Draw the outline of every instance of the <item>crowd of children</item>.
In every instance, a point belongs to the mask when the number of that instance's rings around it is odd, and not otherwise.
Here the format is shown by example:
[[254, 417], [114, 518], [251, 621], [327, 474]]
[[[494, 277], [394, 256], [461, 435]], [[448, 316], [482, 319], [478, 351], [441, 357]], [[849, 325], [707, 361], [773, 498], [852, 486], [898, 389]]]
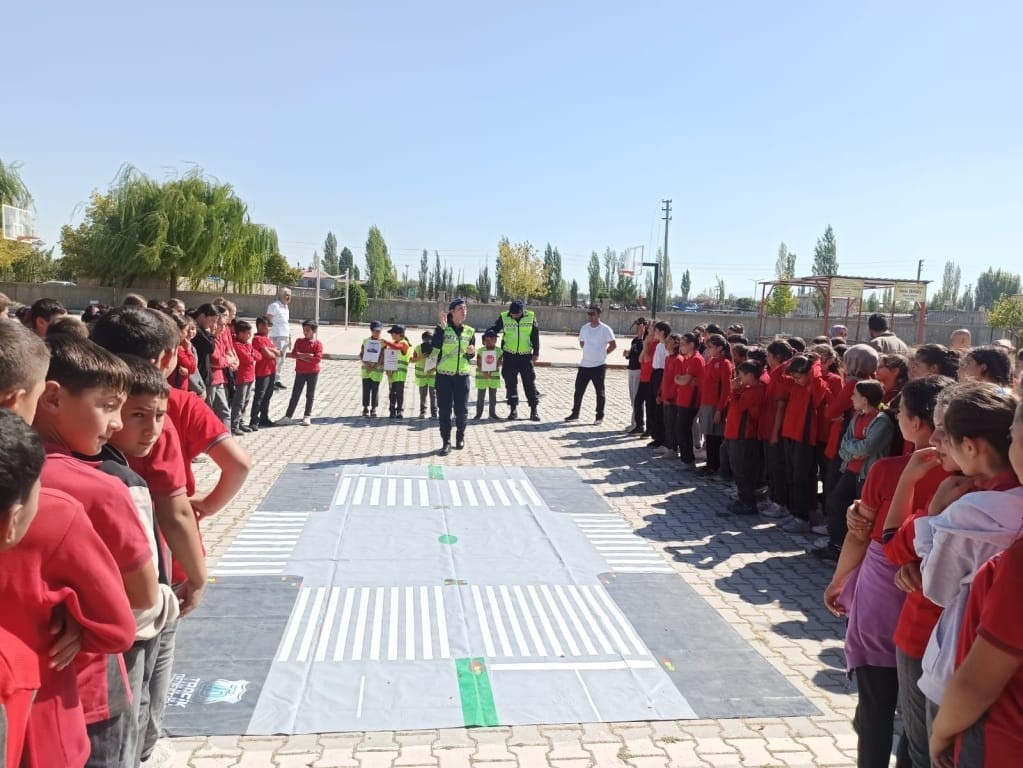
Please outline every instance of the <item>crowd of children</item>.
[[823, 599], [830, 612], [847, 618], [845, 646], [848, 673], [857, 681], [858, 699], [855, 720], [859, 767], [888, 768], [891, 757], [897, 707], [904, 723], [896, 758], [898, 766], [1014, 766], [1023, 746], [1023, 613], [1017, 605], [1023, 579], [1023, 412], [1016, 392], [1018, 373], [1004, 344], [960, 350], [925, 343], [903, 354], [884, 353], [870, 344], [847, 344], [845, 338], [776, 339], [762, 347], [750, 344], [738, 326], [726, 332], [712, 325], [678, 335], [663, 321], [650, 327], [642, 317], [630, 354], [640, 366], [631, 433], [649, 436], [656, 456], [679, 459], [681, 469], [734, 485], [731, 504], [719, 514], [759, 517], [793, 533], [819, 535], [810, 552], [835, 566]]
[[[169, 765], [174, 752], [159, 737], [170, 682], [177, 624], [198, 607], [208, 581], [198, 521], [222, 510], [246, 482], [252, 459], [233, 437], [231, 426], [242, 425], [253, 383], [268, 374], [247, 323], [237, 322], [227, 331], [228, 302], [203, 307], [191, 317], [178, 304], [150, 308], [130, 299], [126, 306], [86, 313], [85, 322], [68, 316], [59, 303], [45, 298], [30, 306], [21, 318], [0, 318], [0, 642], [0, 766], [124, 768]], [[221, 470], [212, 490], [198, 493], [191, 463], [203, 453]], [[201, 337], [210, 344], [207, 353], [187, 342]], [[257, 423], [262, 404], [254, 404], [252, 420]]]

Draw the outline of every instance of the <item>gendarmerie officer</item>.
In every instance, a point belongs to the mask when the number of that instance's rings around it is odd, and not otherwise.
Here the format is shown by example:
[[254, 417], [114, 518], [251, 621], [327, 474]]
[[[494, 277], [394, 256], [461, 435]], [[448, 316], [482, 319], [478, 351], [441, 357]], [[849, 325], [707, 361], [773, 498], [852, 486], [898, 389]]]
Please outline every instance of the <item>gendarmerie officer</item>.
[[506, 389], [506, 398], [510, 408], [508, 419], [517, 419], [518, 392], [517, 387], [517, 376], [521, 376], [524, 393], [530, 408], [530, 420], [539, 421], [534, 365], [539, 355], [539, 331], [534, 312], [526, 309], [521, 301], [516, 300], [511, 302], [507, 311], [501, 313], [492, 329], [503, 333], [502, 342], [503, 355], [502, 374]]
[[432, 349], [441, 351], [436, 370], [436, 389], [442, 445], [439, 455], [446, 456], [451, 452], [451, 431], [452, 409], [454, 412], [456, 431], [454, 448], [463, 449], [467, 418], [467, 404], [471, 372], [474, 366], [473, 361], [476, 353], [474, 336], [475, 330], [465, 322], [468, 308], [464, 299], [458, 298], [450, 303], [447, 313], [441, 311], [438, 325], [431, 340]]

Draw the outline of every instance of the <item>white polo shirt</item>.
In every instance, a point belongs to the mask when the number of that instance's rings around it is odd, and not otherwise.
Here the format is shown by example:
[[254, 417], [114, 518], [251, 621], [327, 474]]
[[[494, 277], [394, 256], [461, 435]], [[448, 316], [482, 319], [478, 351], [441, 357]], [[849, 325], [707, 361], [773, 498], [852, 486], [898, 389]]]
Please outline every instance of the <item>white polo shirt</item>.
[[607, 364], [607, 344], [616, 339], [613, 330], [606, 324], [600, 322], [595, 327], [588, 323], [582, 326], [579, 333], [579, 340], [583, 342], [582, 359], [580, 363], [580, 367], [597, 367]]
[[268, 305], [267, 314], [272, 323], [269, 334], [271, 338], [286, 338], [290, 337], [290, 307], [285, 303], [278, 299]]

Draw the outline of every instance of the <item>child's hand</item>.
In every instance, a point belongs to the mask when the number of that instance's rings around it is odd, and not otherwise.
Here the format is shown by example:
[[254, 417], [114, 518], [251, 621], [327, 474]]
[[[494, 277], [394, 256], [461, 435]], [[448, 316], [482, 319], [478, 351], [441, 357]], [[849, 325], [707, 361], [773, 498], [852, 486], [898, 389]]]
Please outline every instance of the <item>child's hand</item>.
[[895, 576], [894, 581], [895, 585], [901, 590], [907, 593], [912, 593], [922, 588], [922, 578], [919, 562], [909, 562], [900, 567]]
[[915, 483], [921, 479], [941, 461], [936, 448], [931, 447], [927, 447], [916, 451], [912, 454], [902, 474]]
[[941, 513], [954, 502], [975, 488], [973, 479], [965, 476], [951, 476], [942, 481], [931, 501], [928, 514], [933, 516]]
[[56, 670], [63, 670], [71, 663], [82, 647], [82, 628], [75, 618], [69, 614], [63, 602], [53, 608], [49, 630], [51, 636], [57, 636], [49, 651], [49, 668]]
[[721, 421], [721, 414], [720, 410], [716, 410], [714, 414], [713, 421], [713, 425], [719, 425]]
[[837, 617], [845, 616], [846, 612], [846, 608], [838, 601], [843, 587], [832, 581], [826, 588], [823, 595], [825, 605], [830, 612]]
[[438, 325], [442, 328], [447, 328], [447, 314], [444, 310], [440, 310], [439, 315]]
[[180, 607], [180, 615], [184, 616], [198, 608], [202, 598], [206, 586], [205, 582], [195, 584], [189, 581], [182, 584], [178, 587], [177, 591]]
[[873, 521], [860, 514], [860, 501], [855, 501], [847, 509], [846, 521], [848, 530], [861, 535], [867, 535], [872, 528]]

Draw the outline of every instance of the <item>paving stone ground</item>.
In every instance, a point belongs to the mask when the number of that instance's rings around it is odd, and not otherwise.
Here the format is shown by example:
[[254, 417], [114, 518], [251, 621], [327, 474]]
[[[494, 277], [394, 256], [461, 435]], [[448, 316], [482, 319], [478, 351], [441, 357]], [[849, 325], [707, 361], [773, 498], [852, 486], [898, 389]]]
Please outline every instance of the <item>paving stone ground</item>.
[[[287, 463], [373, 458], [398, 462], [467, 465], [518, 463], [524, 466], [573, 467], [620, 515], [661, 551], [685, 580], [821, 711], [820, 716], [378, 732], [270, 737], [174, 738], [175, 766], [195, 768], [315, 768], [415, 766], [442, 768], [577, 768], [623, 766], [637, 768], [758, 766], [855, 766], [855, 736], [851, 723], [856, 698], [843, 672], [842, 624], [827, 612], [820, 598], [831, 570], [805, 554], [808, 539], [787, 534], [759, 520], [716, 517], [727, 502], [722, 485], [684, 475], [675, 464], [653, 458], [644, 441], [623, 435], [628, 422], [626, 372], [608, 372], [608, 414], [602, 426], [593, 425], [594, 396], [588, 391], [581, 422], [566, 424], [562, 420], [570, 408], [575, 372], [557, 367], [539, 371], [542, 423], [472, 420], [465, 450], [441, 459], [435, 455], [440, 443], [435, 421], [362, 420], [357, 362], [326, 361], [321, 375], [313, 425], [271, 428], [240, 438], [254, 456], [255, 468], [246, 487], [227, 510], [203, 524], [211, 564], [216, 562]], [[208, 461], [194, 465], [201, 487], [212, 482], [215, 467]], [[417, 413], [416, 392], [410, 384], [406, 396], [406, 413]], [[275, 395], [272, 417], [283, 415], [287, 392]], [[290, 363], [284, 378], [290, 384]]]

